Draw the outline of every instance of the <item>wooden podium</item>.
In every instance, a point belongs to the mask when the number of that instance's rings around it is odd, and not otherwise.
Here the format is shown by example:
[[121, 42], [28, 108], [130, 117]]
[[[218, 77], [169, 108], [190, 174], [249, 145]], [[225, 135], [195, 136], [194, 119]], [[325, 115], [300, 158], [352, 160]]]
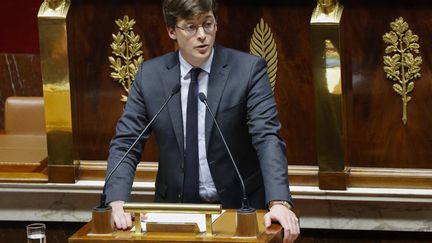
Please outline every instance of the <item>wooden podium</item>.
[[266, 212], [265, 210], [257, 210], [258, 228], [259, 232], [256, 237], [236, 237], [236, 210], [231, 209], [226, 211], [216, 219], [212, 225], [213, 229], [213, 235], [209, 237], [205, 232], [193, 233], [158, 232], [145, 232], [141, 235], [137, 235], [131, 231], [122, 231], [118, 230], [111, 234], [105, 235], [94, 235], [90, 234], [91, 228], [91, 222], [88, 223], [69, 238], [69, 243], [83, 243], [106, 242], [190, 242], [263, 242], [282, 242], [283, 234], [283, 228], [278, 224], [272, 224], [270, 228], [266, 230], [264, 226], [264, 221], [263, 217]]

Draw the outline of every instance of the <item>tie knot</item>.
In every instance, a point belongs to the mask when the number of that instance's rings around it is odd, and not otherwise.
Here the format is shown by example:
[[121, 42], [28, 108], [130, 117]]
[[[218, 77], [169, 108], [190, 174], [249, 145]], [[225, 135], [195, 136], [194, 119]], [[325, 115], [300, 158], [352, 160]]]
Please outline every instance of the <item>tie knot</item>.
[[191, 76], [191, 82], [197, 82], [199, 74], [201, 73], [202, 69], [200, 68], [193, 68], [193, 70], [192, 68], [190, 72]]

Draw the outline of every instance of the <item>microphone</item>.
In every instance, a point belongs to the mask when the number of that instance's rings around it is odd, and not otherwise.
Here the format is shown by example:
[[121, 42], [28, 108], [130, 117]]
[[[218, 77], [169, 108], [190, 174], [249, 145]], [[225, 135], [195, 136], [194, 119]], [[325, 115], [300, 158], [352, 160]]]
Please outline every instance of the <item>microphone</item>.
[[242, 201], [242, 208], [238, 210], [244, 212], [248, 212], [255, 211], [255, 209], [249, 207], [248, 199], [246, 193], [246, 191], [243, 179], [239, 171], [235, 161], [227, 144], [222, 132], [216, 119], [208, 104], [206, 95], [202, 92], [199, 93], [199, 98], [202, 103], [204, 103], [207, 108], [214, 122], [222, 140], [230, 158], [235, 169], [241, 184], [242, 192], [243, 196]]
[[158, 117], [160, 113], [166, 106], [173, 96], [178, 93], [181, 87], [180, 83], [177, 83], [173, 88], [171, 93], [164, 103], [158, 111], [149, 122], [143, 130], [134, 141], [130, 146], [129, 148], [111, 171], [106, 178], [102, 192], [99, 206], [94, 209], [99, 210], [105, 210], [111, 207], [106, 205], [106, 196], [105, 192], [107, 184], [107, 183], [113, 174], [124, 160], [131, 150], [136, 144], [138, 141], [144, 134], [149, 128], [157, 117]]

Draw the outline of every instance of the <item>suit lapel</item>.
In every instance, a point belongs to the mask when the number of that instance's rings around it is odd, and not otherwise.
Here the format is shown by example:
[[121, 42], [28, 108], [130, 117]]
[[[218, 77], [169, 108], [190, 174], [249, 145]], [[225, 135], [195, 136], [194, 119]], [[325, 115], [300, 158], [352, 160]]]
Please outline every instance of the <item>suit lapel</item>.
[[[183, 158], [183, 125], [181, 105], [181, 97], [180, 92], [173, 96], [171, 101], [167, 105], [172, 124], [174, 130], [180, 153], [182, 154], [181, 158]], [[164, 72], [163, 82], [165, 97], [169, 97], [171, 93], [174, 86], [180, 82], [180, 70], [179, 63], [178, 52], [176, 52], [169, 56], [167, 60], [166, 66], [167, 70], [165, 74]]]
[[[229, 67], [227, 64], [227, 59], [225, 51], [223, 47], [219, 46], [215, 46], [215, 51], [213, 59], [210, 73], [209, 77], [207, 95], [208, 104], [211, 110], [216, 117], [222, 95], [226, 84], [229, 71]], [[210, 114], [206, 114], [205, 119], [205, 128], [206, 146], [206, 150], [208, 150], [209, 140], [210, 142], [210, 137], [214, 124], [213, 119]]]

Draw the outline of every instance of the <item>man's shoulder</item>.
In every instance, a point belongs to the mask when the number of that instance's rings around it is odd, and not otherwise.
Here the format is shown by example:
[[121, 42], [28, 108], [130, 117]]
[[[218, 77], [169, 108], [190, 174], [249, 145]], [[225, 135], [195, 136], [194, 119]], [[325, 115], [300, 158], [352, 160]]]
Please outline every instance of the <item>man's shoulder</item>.
[[178, 56], [177, 52], [170, 52], [160, 56], [154, 57], [144, 61], [141, 65], [141, 68], [145, 69], [149, 69], [154, 71], [158, 69], [162, 68], [175, 64], [176, 60], [178, 60], [179, 59], [175, 57]]

